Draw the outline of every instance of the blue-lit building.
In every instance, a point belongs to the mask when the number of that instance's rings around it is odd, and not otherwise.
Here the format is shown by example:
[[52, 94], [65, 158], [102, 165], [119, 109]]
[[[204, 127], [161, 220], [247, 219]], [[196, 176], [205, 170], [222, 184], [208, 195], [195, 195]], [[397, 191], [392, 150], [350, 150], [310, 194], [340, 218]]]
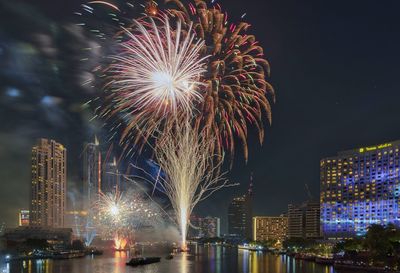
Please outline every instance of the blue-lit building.
[[388, 143], [340, 152], [336, 156], [322, 159], [320, 163], [320, 174], [321, 190], [320, 194], [321, 212], [321, 228], [325, 238], [347, 238], [364, 235], [371, 224], [379, 224], [384, 225], [392, 223], [400, 227], [400, 212], [399, 208], [400, 198], [399, 166], [400, 162], [399, 156], [400, 140]]

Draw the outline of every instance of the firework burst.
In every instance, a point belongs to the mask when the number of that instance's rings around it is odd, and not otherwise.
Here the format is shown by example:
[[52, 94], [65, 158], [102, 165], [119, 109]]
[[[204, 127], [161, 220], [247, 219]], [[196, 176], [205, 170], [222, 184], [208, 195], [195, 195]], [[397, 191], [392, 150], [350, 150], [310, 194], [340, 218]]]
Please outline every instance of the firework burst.
[[94, 208], [98, 213], [95, 223], [101, 234], [105, 237], [114, 239], [116, 246], [116, 249], [123, 249], [117, 246], [118, 245], [128, 238], [133, 238], [134, 234], [143, 227], [154, 226], [161, 223], [163, 218], [158, 207], [153, 201], [144, 199], [140, 194], [130, 191], [125, 193], [113, 192], [105, 194], [101, 194], [99, 201], [95, 203]]
[[197, 106], [199, 113], [196, 117], [195, 126], [200, 132], [204, 127], [210, 136], [216, 138], [215, 151], [220, 154], [225, 150], [229, 151], [233, 157], [235, 146], [235, 138], [240, 139], [246, 161], [248, 157], [247, 136], [249, 126], [258, 129], [260, 143], [264, 138], [264, 127], [263, 122], [265, 118], [271, 122], [271, 111], [270, 102], [275, 100], [273, 87], [265, 80], [270, 71], [269, 63], [263, 56], [263, 49], [258, 43], [255, 36], [246, 34], [249, 24], [242, 22], [236, 25], [228, 23], [228, 14], [222, 11], [219, 5], [208, 7], [205, 1], [197, 0], [186, 6], [179, 0], [166, 0], [168, 7], [169, 14], [178, 20], [184, 22], [183, 27], [189, 27], [195, 30], [197, 37], [205, 41], [200, 54], [212, 56], [207, 60], [207, 72], [203, 76], [204, 90], [202, 90], [203, 98]]
[[191, 27], [183, 31], [179, 19], [173, 31], [167, 17], [157, 19], [149, 18], [134, 21], [134, 25], [129, 28], [124, 28], [122, 33], [123, 39], [118, 45], [118, 53], [110, 57], [112, 61], [107, 70], [108, 82], [105, 87], [109, 94], [105, 107], [102, 111], [102, 116], [109, 118], [116, 115], [123, 116], [127, 124], [122, 135], [123, 140], [137, 138], [138, 134], [146, 139], [159, 128], [178, 116], [191, 115], [194, 103], [203, 97], [198, 91], [201, 84], [200, 77], [205, 71], [205, 62], [207, 56], [200, 57], [199, 53], [205, 42], [195, 38]]

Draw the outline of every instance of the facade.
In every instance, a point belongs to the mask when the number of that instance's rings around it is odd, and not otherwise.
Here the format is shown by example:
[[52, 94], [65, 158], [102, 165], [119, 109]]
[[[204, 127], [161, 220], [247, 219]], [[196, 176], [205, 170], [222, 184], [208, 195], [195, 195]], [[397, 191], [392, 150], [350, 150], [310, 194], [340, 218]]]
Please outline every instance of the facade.
[[288, 238], [318, 238], [321, 236], [320, 227], [320, 203], [312, 201], [308, 201], [299, 205], [291, 204], [288, 205], [288, 227], [287, 234]]
[[235, 234], [240, 236], [243, 238], [252, 239], [252, 190], [251, 188], [245, 195], [238, 197], [234, 197], [228, 208], [228, 224], [229, 234]]
[[214, 217], [206, 217], [201, 219], [201, 232], [200, 237], [207, 238], [211, 238], [220, 237], [220, 218]]
[[95, 143], [90, 143], [86, 144], [84, 152], [83, 165], [83, 190], [82, 188], [83, 196], [83, 210], [88, 211], [94, 203], [98, 200], [101, 189], [101, 153], [100, 149], [99, 144], [96, 139]]
[[115, 157], [112, 162], [108, 162], [104, 164], [104, 166], [102, 176], [103, 176], [102, 180], [101, 189], [103, 193], [106, 193], [120, 191], [120, 179], [118, 167], [116, 161]]
[[279, 216], [259, 216], [253, 217], [253, 241], [280, 241], [280, 242], [284, 241], [287, 237], [288, 221], [288, 217], [285, 215], [281, 215]]
[[193, 213], [190, 217], [190, 224], [188, 231], [188, 238], [199, 238], [201, 235], [201, 228], [202, 218], [194, 214]]
[[190, 216], [190, 221], [191, 225], [188, 232], [188, 237], [191, 238], [212, 238], [219, 237], [221, 236], [220, 231], [220, 218], [207, 216], [208, 217], [199, 217], [195, 215]]
[[322, 159], [320, 163], [320, 176], [321, 190], [320, 194], [322, 231], [326, 238], [348, 238], [365, 234], [370, 224], [379, 224], [384, 225], [391, 223], [400, 226], [399, 208], [400, 200], [400, 181], [399, 177], [400, 163], [400, 141], [395, 141], [374, 146], [339, 152], [336, 156]]
[[30, 225], [37, 226], [59, 228], [64, 227], [64, 215], [66, 206], [67, 166], [67, 150], [63, 145], [53, 140], [45, 139], [39, 139], [37, 145], [32, 148], [32, 170], [31, 193], [30, 216]]
[[21, 226], [29, 226], [29, 214], [30, 214], [29, 210], [23, 209], [21, 209], [18, 214], [18, 225]]

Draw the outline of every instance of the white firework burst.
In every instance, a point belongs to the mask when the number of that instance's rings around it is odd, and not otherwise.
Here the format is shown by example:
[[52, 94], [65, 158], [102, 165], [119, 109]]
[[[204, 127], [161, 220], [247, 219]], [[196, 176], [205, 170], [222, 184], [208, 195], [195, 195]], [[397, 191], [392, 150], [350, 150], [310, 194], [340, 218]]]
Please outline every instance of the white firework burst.
[[198, 90], [201, 74], [205, 72], [205, 61], [207, 57], [200, 57], [200, 51], [204, 43], [201, 39], [196, 41], [195, 36], [190, 27], [188, 32], [183, 32], [180, 21], [178, 19], [175, 30], [171, 29], [169, 18], [165, 17], [156, 21], [152, 18], [140, 21], [134, 20], [134, 25], [130, 30], [124, 28], [125, 41], [120, 42], [120, 52], [112, 57], [113, 62], [110, 66], [110, 79], [108, 87], [112, 92], [114, 109], [118, 108], [129, 114], [144, 116], [152, 119], [156, 116], [165, 117], [166, 113], [175, 116], [178, 112], [191, 113], [193, 109], [193, 103], [203, 98]]

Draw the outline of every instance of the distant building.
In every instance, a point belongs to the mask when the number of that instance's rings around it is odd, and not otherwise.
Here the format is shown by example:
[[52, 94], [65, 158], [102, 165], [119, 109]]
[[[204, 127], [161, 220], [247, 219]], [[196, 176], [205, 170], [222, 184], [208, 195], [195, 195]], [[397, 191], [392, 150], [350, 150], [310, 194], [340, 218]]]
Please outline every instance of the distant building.
[[31, 193], [30, 216], [30, 225], [35, 226], [50, 227], [57, 228], [64, 227], [64, 215], [66, 207], [67, 181], [67, 150], [63, 145], [53, 140], [45, 139], [39, 139], [37, 144], [32, 149], [32, 170]]
[[89, 211], [89, 210], [98, 199], [101, 191], [101, 179], [102, 173], [101, 167], [102, 163], [101, 158], [101, 153], [98, 141], [95, 138], [95, 143], [89, 143], [85, 145], [83, 160], [83, 206], [83, 210]]
[[284, 241], [287, 237], [288, 221], [288, 217], [285, 215], [278, 216], [259, 216], [253, 217], [253, 240], [256, 241], [280, 241], [280, 242]]
[[108, 193], [113, 192], [120, 191], [120, 177], [117, 163], [115, 157], [112, 162], [106, 162], [104, 165], [102, 177], [102, 182], [101, 189], [103, 193]]
[[201, 236], [199, 237], [207, 238], [211, 238], [220, 237], [220, 218], [214, 217], [205, 217], [201, 219]]
[[72, 235], [72, 229], [66, 228], [49, 228], [34, 226], [28, 226], [24, 227], [21, 227], [9, 229], [5, 229], [3, 237], [5, 241], [8, 248], [10, 248], [18, 246], [25, 242], [29, 239], [36, 239], [45, 240], [49, 243], [54, 246], [65, 247], [71, 245]]
[[233, 198], [233, 199], [229, 206], [228, 211], [228, 224], [229, 234], [235, 234], [240, 236], [244, 238], [251, 239], [252, 237], [252, 183], [248, 192], [242, 196]]
[[318, 202], [311, 201], [307, 201], [302, 204], [298, 205], [290, 204], [288, 206], [288, 230], [287, 232], [288, 238], [318, 238], [321, 236], [320, 227], [320, 206]]
[[65, 226], [70, 227], [72, 228], [74, 237], [85, 239], [84, 237], [85, 237], [87, 230], [91, 228], [93, 229], [92, 225], [89, 225], [88, 220], [88, 212], [86, 211], [73, 211], [69, 210], [65, 212]]
[[206, 217], [200, 217], [193, 215], [190, 218], [191, 227], [189, 228], [188, 237], [191, 238], [212, 238], [219, 237], [221, 236], [220, 231], [220, 218], [208, 216]]
[[400, 228], [399, 208], [400, 200], [400, 150], [400, 141], [395, 141], [378, 145], [339, 152], [336, 156], [322, 159], [320, 163], [320, 195], [322, 230], [325, 238], [347, 238], [364, 235], [371, 224], [378, 224], [385, 225], [391, 222]]
[[191, 225], [189, 227], [188, 234], [188, 238], [200, 238], [202, 235], [201, 226], [202, 222], [202, 218], [196, 215], [192, 214], [190, 217], [190, 221]]
[[29, 226], [30, 222], [29, 221], [29, 214], [30, 214], [29, 210], [23, 209], [21, 209], [18, 214], [18, 225], [21, 226]]

